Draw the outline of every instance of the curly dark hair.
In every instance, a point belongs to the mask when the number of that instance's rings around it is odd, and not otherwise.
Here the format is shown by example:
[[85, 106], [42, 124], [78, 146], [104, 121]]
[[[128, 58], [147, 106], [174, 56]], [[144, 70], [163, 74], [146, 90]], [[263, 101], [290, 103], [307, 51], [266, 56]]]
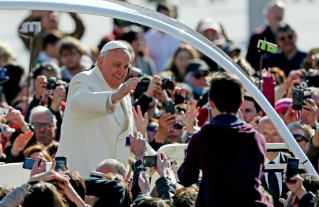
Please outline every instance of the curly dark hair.
[[195, 206], [197, 196], [199, 191], [198, 187], [195, 184], [188, 187], [185, 187], [179, 188], [175, 190], [175, 194], [174, 205], [177, 207], [191, 207]]

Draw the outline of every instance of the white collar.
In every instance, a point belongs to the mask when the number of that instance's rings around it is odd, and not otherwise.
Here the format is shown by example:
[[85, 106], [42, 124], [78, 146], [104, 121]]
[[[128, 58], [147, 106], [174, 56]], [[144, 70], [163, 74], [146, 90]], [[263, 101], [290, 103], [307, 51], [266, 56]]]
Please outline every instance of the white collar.
[[[281, 153], [279, 152], [276, 158], [273, 160], [272, 161], [276, 163], [274, 164], [280, 164], [280, 159]], [[265, 164], [270, 164], [268, 163], [272, 160], [269, 160], [266, 156], [265, 159]]]

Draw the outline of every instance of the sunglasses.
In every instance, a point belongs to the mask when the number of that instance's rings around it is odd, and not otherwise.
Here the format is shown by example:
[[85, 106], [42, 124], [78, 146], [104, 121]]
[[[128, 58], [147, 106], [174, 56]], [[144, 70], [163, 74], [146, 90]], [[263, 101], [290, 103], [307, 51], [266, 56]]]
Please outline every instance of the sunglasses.
[[197, 73], [199, 74], [194, 74], [195, 79], [200, 79], [201, 77], [205, 78], [208, 74], [207, 73], [203, 74]]
[[306, 139], [307, 138], [302, 135], [298, 134], [293, 134], [293, 136], [297, 142], [300, 142], [304, 140], [307, 142], [309, 141]]
[[147, 126], [147, 131], [153, 131], [151, 132], [157, 131], [158, 127], [154, 126]]
[[[293, 39], [294, 36], [292, 35], [288, 35], [287, 38], [289, 40]], [[281, 41], [285, 41], [286, 39], [286, 37], [279, 37], [280, 42]]]
[[177, 130], [181, 130], [183, 127], [184, 126], [180, 123], [177, 123], [173, 125], [173, 128]]

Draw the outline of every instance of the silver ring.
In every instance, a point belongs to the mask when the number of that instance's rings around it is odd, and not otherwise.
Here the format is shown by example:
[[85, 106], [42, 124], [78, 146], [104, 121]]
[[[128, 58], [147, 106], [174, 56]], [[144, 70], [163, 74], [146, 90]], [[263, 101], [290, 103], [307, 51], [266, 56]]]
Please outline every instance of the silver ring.
[[126, 87], [130, 86], [128, 85], [130, 84], [126, 83]]

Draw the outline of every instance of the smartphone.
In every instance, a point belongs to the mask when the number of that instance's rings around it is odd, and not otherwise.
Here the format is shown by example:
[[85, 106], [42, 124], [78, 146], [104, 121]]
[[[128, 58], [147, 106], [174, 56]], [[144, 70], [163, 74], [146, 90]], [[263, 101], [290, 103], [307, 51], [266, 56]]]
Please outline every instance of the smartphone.
[[304, 100], [303, 97], [303, 89], [294, 89], [292, 92], [292, 106], [293, 110], [302, 110], [303, 100]]
[[128, 137], [127, 135], [125, 145], [127, 147], [131, 147], [129, 135]]
[[91, 172], [89, 177], [102, 178], [103, 178], [104, 174], [99, 172], [93, 171]]
[[312, 94], [312, 93], [310, 89], [304, 89], [303, 92], [303, 100], [311, 99], [312, 97], [311, 98]]
[[64, 172], [67, 171], [67, 164], [66, 157], [61, 156], [59, 157], [55, 157], [56, 163], [55, 171], [59, 172], [60, 171]]
[[28, 169], [31, 170], [32, 169], [35, 162], [35, 159], [29, 158], [25, 158], [23, 166], [24, 169]]
[[167, 102], [165, 106], [165, 113], [170, 113], [171, 115], [175, 114], [175, 104], [172, 102]]
[[157, 156], [155, 155], [151, 156], [144, 156], [143, 161], [143, 163], [144, 167], [157, 167]]
[[298, 158], [294, 158], [290, 157], [292, 158], [288, 158], [286, 174], [286, 182], [289, 183], [296, 183], [296, 181], [295, 180], [291, 180], [289, 179], [296, 175], [297, 175], [299, 163], [299, 159]]
[[276, 53], [277, 51], [278, 46], [275, 44], [268, 42], [264, 40], [259, 40], [257, 46], [260, 49], [264, 51], [266, 51], [272, 53]]

